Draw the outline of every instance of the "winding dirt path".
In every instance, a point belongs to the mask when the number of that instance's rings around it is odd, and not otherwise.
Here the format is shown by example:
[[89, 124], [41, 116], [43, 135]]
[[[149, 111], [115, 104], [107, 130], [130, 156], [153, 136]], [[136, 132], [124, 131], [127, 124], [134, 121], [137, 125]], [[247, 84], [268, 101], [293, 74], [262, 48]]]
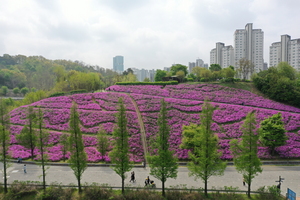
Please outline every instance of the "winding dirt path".
[[146, 136], [145, 129], [141, 114], [135, 101], [129, 93], [125, 93], [131, 98], [131, 100], [135, 108], [138, 119], [139, 125], [140, 125], [141, 137], [144, 153], [144, 157], [146, 162], [145, 164], [149, 162], [148, 161], [146, 157], [147, 154], [148, 156], [148, 149], [146, 141]]

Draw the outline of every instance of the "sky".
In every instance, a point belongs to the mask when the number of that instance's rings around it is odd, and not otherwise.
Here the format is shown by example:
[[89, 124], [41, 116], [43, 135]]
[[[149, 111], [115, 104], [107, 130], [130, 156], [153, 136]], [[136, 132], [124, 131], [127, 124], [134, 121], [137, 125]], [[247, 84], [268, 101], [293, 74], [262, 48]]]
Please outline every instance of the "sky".
[[11, 55], [40, 56], [53, 60], [61, 59], [84, 62], [89, 65], [97, 65], [104, 68], [112, 69], [114, 56], [119, 55], [124, 56], [124, 68], [153, 69], [162, 69], [176, 63], [187, 65], [199, 58], [210, 64], [210, 52], [215, 46], [218, 41], [233, 46], [233, 34], [236, 29], [244, 29], [247, 23], [253, 23], [253, 29], [262, 29], [264, 33], [264, 61], [269, 63], [269, 48], [271, 43], [280, 41], [280, 35], [289, 34], [293, 39], [300, 38], [300, 30], [299, 26], [300, 14], [300, 0], [9, 0], [0, 0], [0, 55], [7, 54]]

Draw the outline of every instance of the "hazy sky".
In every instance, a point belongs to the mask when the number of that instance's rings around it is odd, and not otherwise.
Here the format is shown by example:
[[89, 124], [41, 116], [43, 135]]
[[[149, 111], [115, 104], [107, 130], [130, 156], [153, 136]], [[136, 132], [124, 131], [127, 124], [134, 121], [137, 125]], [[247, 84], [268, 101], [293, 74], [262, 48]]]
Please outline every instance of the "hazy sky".
[[209, 54], [211, 49], [215, 47], [216, 42], [222, 42], [226, 45], [233, 45], [233, 34], [236, 29], [243, 29], [247, 23], [253, 23], [253, 28], [264, 30], [264, 56], [265, 62], [269, 62], [269, 47], [272, 42], [280, 41], [280, 35], [289, 34], [293, 38], [300, 38], [300, 0], [294, 0], [8, 0], [0, 0], [0, 55], [5, 54], [15, 55], [19, 54], [27, 56], [40, 55], [48, 59], [61, 59], [82, 61], [87, 64], [100, 66], [106, 68], [112, 68], [113, 57], [117, 55], [123, 55], [125, 68], [162, 69], [176, 63], [187, 65], [199, 58], [203, 59], [205, 63], [209, 63]]

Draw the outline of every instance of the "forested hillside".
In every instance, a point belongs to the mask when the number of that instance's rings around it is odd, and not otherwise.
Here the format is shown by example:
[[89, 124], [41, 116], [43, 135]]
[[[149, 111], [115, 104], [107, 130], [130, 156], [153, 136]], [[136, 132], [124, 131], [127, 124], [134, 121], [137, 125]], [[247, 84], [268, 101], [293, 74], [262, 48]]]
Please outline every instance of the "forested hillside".
[[19, 88], [20, 89], [26, 87], [30, 89], [34, 88], [38, 90], [43, 90], [66, 91], [80, 89], [86, 89], [90, 91], [98, 89], [101, 87], [105, 88], [114, 84], [113, 78], [118, 75], [114, 71], [96, 66], [91, 66], [79, 61], [61, 60], [50, 60], [40, 56], [31, 56], [27, 57], [23, 55], [12, 56], [7, 54], [2, 55], [4, 56], [0, 56], [0, 87], [5, 86], [9, 89]]

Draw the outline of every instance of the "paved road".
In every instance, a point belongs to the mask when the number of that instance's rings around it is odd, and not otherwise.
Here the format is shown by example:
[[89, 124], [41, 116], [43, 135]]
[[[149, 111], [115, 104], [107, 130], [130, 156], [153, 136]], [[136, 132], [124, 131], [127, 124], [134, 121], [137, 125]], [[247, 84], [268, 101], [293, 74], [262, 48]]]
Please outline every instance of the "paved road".
[[[282, 194], [286, 194], [287, 188], [289, 188], [296, 192], [297, 196], [300, 197], [300, 166], [263, 166], [263, 173], [253, 179], [252, 190], [255, 190], [262, 186], [269, 186], [278, 184], [274, 181], [279, 180], [279, 176], [285, 178], [281, 186]], [[82, 183], [86, 182], [91, 183], [96, 182], [101, 184], [106, 183], [112, 186], [121, 187], [121, 178], [109, 167], [88, 167], [84, 174], [83, 173]], [[41, 175], [41, 167], [37, 165], [27, 164], [27, 173], [24, 175], [23, 168], [23, 164], [14, 163], [8, 170], [9, 184], [15, 180], [26, 181], [26, 180], [37, 181], [42, 181]], [[242, 176], [238, 174], [233, 166], [228, 166], [223, 177], [211, 177], [209, 180], [208, 189], [213, 187], [218, 188], [228, 186], [238, 187], [242, 190], [248, 189], [242, 185]], [[76, 184], [77, 182], [72, 170], [67, 166], [50, 166], [47, 172], [46, 180], [48, 184], [56, 182], [66, 185], [71, 183]], [[168, 179], [166, 183], [166, 187], [180, 185], [182, 184], [188, 187], [204, 187], [204, 184], [199, 180], [195, 181], [193, 177], [188, 177], [188, 169], [185, 167], [179, 167], [177, 179]], [[149, 167], [145, 168], [132, 168], [136, 175], [136, 183], [129, 183], [130, 173], [128, 173], [128, 177], [125, 183], [133, 187], [144, 186], [144, 180], [149, 174]], [[150, 175], [150, 179], [153, 179], [158, 187], [161, 187], [161, 183]], [[2, 165], [0, 165], [0, 169], [2, 169]]]

